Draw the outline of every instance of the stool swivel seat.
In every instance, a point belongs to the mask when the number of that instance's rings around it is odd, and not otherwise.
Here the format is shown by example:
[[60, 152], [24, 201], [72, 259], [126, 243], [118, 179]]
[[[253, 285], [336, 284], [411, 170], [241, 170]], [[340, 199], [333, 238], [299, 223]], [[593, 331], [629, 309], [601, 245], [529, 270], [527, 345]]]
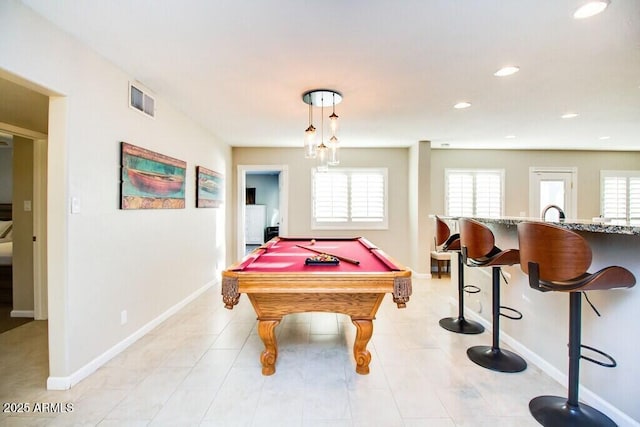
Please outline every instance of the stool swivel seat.
[[[551, 224], [524, 222], [517, 225], [521, 260], [521, 268], [529, 277], [530, 287], [543, 292], [553, 291], [569, 293], [569, 352], [568, 397], [548, 396], [540, 396], [531, 400], [529, 404], [530, 412], [537, 421], [546, 427], [561, 426], [616, 426], [614, 422], [598, 410], [579, 402], [578, 394], [579, 386], [579, 364], [581, 358], [606, 367], [616, 367], [615, 360], [601, 351], [581, 344], [581, 293], [590, 290], [607, 290], [617, 288], [628, 288], [634, 286], [636, 281], [634, 275], [625, 268], [617, 266], [606, 267], [595, 273], [587, 273], [592, 261], [592, 252], [588, 243], [583, 237], [576, 233]], [[610, 363], [605, 363], [580, 354], [583, 347], [609, 359]]]
[[470, 320], [464, 318], [464, 292], [476, 293], [480, 290], [476, 287], [470, 285], [464, 286], [464, 271], [462, 259], [460, 252], [460, 236], [458, 233], [451, 235], [449, 226], [443, 220], [436, 216], [436, 247], [441, 246], [443, 251], [454, 251], [458, 252], [457, 260], [458, 260], [458, 317], [449, 317], [440, 319], [439, 324], [441, 327], [452, 332], [467, 334], [478, 334], [484, 332], [484, 328], [480, 323]]
[[[502, 250], [496, 247], [493, 232], [485, 225], [473, 219], [463, 218], [459, 220], [461, 251], [464, 264], [470, 267], [492, 267], [492, 346], [475, 346], [468, 349], [467, 354], [470, 360], [481, 366], [494, 371], [513, 373], [525, 370], [527, 366], [526, 361], [516, 353], [499, 348], [499, 341], [500, 315], [516, 320], [522, 319], [522, 315], [516, 309], [500, 306], [500, 287], [501, 267], [518, 264], [520, 258], [518, 249]], [[512, 311], [516, 316], [508, 315], [501, 313], [501, 309]]]

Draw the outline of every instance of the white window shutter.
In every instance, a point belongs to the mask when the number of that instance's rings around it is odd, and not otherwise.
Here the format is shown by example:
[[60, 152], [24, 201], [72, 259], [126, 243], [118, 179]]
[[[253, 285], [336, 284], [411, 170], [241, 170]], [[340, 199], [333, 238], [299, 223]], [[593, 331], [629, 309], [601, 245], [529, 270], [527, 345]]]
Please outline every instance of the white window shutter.
[[333, 168], [327, 172], [313, 171], [312, 184], [313, 197], [312, 204], [312, 229], [384, 229], [388, 228], [387, 211], [387, 168]]
[[448, 175], [447, 186], [447, 214], [453, 216], [473, 216], [473, 178], [472, 174], [464, 173], [451, 173]]
[[635, 224], [640, 223], [640, 176], [636, 177], [629, 177], [629, 221]]
[[609, 176], [604, 177], [603, 188], [603, 217], [610, 219], [626, 219], [627, 205], [627, 181], [626, 177]]
[[475, 177], [476, 181], [475, 191], [476, 197], [476, 205], [475, 214], [480, 217], [499, 217], [501, 214], [502, 184], [500, 175], [496, 173], [477, 173]]
[[446, 191], [446, 214], [452, 216], [464, 216], [497, 217], [502, 215], [503, 207], [503, 172], [498, 170], [445, 170]]
[[382, 173], [374, 172], [363, 173], [355, 172], [351, 174], [351, 220], [356, 222], [369, 221], [383, 221], [385, 215], [384, 184], [384, 177]]
[[601, 170], [601, 215], [605, 218], [613, 220], [628, 222], [633, 225], [640, 224], [640, 171]]
[[314, 178], [314, 216], [317, 222], [343, 222], [348, 221], [348, 175], [343, 173], [326, 172], [324, 173], [315, 173]]

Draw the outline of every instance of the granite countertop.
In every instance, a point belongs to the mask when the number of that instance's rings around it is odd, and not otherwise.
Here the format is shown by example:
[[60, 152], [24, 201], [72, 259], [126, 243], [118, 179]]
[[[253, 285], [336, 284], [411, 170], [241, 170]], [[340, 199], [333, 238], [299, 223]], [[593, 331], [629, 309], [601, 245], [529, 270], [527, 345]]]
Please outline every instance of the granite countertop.
[[[529, 221], [538, 222], [544, 222], [552, 224], [574, 231], [581, 231], [610, 234], [636, 235], [640, 236], [640, 224], [635, 225], [612, 223], [604, 223], [578, 219], [567, 219], [560, 222], [552, 221], [543, 221], [539, 218], [517, 217], [497, 217], [493, 218], [471, 217], [471, 218], [484, 223], [488, 223], [506, 225], [516, 225], [521, 222]], [[460, 217], [447, 217], [443, 216], [439, 218], [450, 220], [456, 220]]]

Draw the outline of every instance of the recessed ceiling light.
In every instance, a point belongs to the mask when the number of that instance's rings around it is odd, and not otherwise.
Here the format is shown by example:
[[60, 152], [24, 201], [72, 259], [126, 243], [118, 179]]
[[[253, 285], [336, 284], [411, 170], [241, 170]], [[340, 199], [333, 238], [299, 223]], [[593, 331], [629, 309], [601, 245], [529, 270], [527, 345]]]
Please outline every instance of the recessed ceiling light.
[[610, 139], [610, 136], [601, 136], [600, 135], [599, 140], [606, 140]]
[[505, 138], [508, 139], [514, 139], [517, 137], [514, 135], [506, 135]]
[[517, 66], [506, 66], [494, 72], [494, 76], [502, 77], [511, 75], [516, 73], [521, 69]]
[[576, 19], [582, 19], [586, 18], [591, 17], [600, 13], [605, 10], [608, 5], [610, 4], [610, 0], [593, 0], [586, 3], [580, 7], [574, 12], [573, 17]]
[[459, 102], [454, 105], [454, 108], [457, 109], [462, 109], [467, 108], [471, 106], [471, 103], [464, 101], [463, 102]]
[[561, 116], [561, 118], [566, 119], [574, 118], [578, 116], [580, 114], [574, 113], [566, 113]]

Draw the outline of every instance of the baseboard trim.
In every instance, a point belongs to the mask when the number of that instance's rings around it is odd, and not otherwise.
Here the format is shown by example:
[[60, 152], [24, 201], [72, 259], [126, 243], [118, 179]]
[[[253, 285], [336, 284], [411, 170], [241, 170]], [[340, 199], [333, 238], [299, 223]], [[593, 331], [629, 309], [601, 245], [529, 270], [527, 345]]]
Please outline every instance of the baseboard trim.
[[217, 284], [217, 281], [211, 281], [200, 288], [173, 306], [109, 349], [70, 375], [65, 377], [56, 377], [50, 376], [47, 380], [47, 390], [67, 390], [86, 378], [138, 340], [199, 296], [207, 290]]
[[428, 279], [432, 278], [432, 275], [428, 273], [420, 273], [413, 271], [412, 272], [412, 276], [417, 279]]
[[[512, 348], [529, 362], [533, 364], [564, 387], [568, 384], [568, 376], [517, 340], [501, 330], [500, 333], [500, 340]], [[637, 422], [632, 418], [601, 397], [584, 386], [579, 385], [580, 400], [585, 402], [604, 413], [621, 427], [640, 427], [640, 423]], [[465, 306], [464, 311], [465, 316], [482, 324], [488, 332], [492, 332], [492, 323], [485, 319]], [[449, 301], [451, 305], [457, 308], [458, 303], [456, 298], [450, 296]]]
[[10, 313], [10, 317], [19, 318], [34, 318], [34, 310], [12, 310]]

